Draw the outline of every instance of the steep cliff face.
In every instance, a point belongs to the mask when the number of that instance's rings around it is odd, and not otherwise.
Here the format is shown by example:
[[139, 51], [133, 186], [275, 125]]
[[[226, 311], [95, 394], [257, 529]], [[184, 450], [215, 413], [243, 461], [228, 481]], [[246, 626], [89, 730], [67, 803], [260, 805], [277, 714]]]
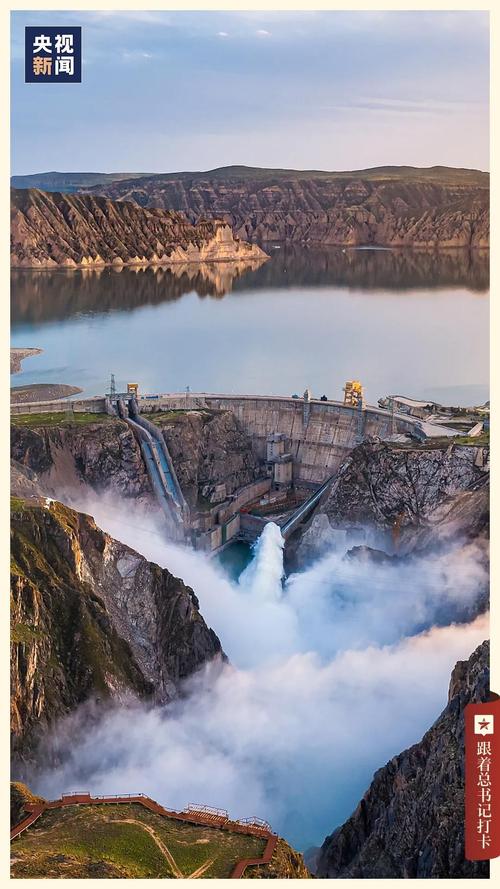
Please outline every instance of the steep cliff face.
[[413, 168], [389, 168], [338, 174], [235, 168], [204, 173], [158, 175], [100, 185], [91, 190], [118, 200], [134, 201], [144, 207], [160, 207], [184, 212], [192, 222], [202, 218], [220, 218], [229, 223], [238, 236], [257, 241], [299, 241], [309, 243], [351, 246], [371, 244], [398, 247], [487, 247], [489, 243], [489, 182], [487, 174], [446, 168], [420, 170]]
[[[21, 468], [35, 474], [40, 487], [46, 494], [62, 497], [65, 491], [74, 491], [86, 485], [96, 490], [110, 490], [123, 496], [141, 500], [152, 499], [150, 484], [137, 442], [128, 426], [122, 421], [103, 414], [84, 424], [66, 421], [62, 414], [56, 424], [52, 423], [43, 415], [28, 418], [28, 424], [14, 417], [11, 426], [11, 455], [17, 466], [17, 471], [13, 478], [14, 483]], [[18, 488], [19, 494], [26, 491]]]
[[12, 190], [11, 207], [11, 265], [15, 267], [29, 267], [40, 268], [136, 264], [143, 265], [178, 262], [240, 261], [244, 259], [265, 258], [265, 254], [255, 245], [251, 245], [234, 237], [231, 228], [221, 220], [201, 221], [193, 226], [181, 214], [160, 209], [147, 210], [126, 202], [114, 203], [104, 197], [43, 192], [35, 189]]
[[340, 468], [336, 481], [322, 511], [326, 514], [332, 524], [348, 523], [390, 527], [397, 521], [401, 528], [420, 525], [446, 498], [487, 482], [489, 474], [486, 468], [488, 460], [487, 449], [452, 444], [441, 448], [407, 447], [370, 439], [358, 446]]
[[[83, 425], [66, 421], [62, 415], [58, 424], [46, 424], [41, 414], [36, 418], [28, 418], [28, 426], [14, 417], [11, 426], [11, 455], [13, 460], [12, 491], [23, 496], [40, 492], [63, 499], [67, 493], [72, 494], [89, 486], [96, 491], [111, 491], [123, 497], [154, 506], [155, 502], [139, 447], [131, 431], [123, 421], [102, 415]], [[252, 443], [230, 411], [172, 411], [167, 413], [145, 415], [161, 428], [170, 451], [184, 495], [193, 507], [209, 503], [219, 485], [225, 484], [226, 496], [261, 476], [262, 470], [252, 450]]]
[[192, 505], [213, 500], [218, 486], [225, 485], [226, 495], [230, 495], [238, 488], [250, 483], [262, 475], [262, 470], [252, 450], [251, 440], [242, 430], [234, 414], [229, 411], [196, 410], [192, 411], [175, 411], [159, 414], [147, 414], [148, 418], [160, 427], [172, 457], [183, 492]]
[[467, 661], [457, 663], [451, 678], [448, 705], [420, 742], [397, 756], [375, 774], [372, 784], [349, 820], [324, 841], [318, 861], [317, 876], [333, 878], [469, 878], [488, 877], [489, 863], [465, 861], [464, 853], [464, 708], [467, 703], [487, 701], [489, 692], [489, 642], [483, 642]]
[[28, 757], [41, 735], [60, 717], [87, 700], [132, 695], [164, 702], [175, 695], [179, 682], [208, 661], [222, 656], [219, 640], [200, 615], [196, 596], [183, 582], [101, 531], [91, 518], [54, 502], [50, 507], [13, 498], [11, 513], [11, 718], [14, 755]]

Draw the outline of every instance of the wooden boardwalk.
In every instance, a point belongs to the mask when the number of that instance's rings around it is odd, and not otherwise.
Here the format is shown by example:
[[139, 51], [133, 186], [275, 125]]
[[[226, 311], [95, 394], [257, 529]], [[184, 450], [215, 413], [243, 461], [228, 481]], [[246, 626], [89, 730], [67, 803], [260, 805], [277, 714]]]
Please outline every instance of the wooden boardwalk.
[[235, 821], [230, 819], [227, 812], [206, 806], [195, 807], [191, 806], [182, 812], [168, 810], [144, 794], [136, 794], [101, 796], [92, 797], [89, 793], [73, 793], [63, 795], [60, 799], [41, 803], [28, 803], [24, 806], [29, 812], [28, 816], [11, 830], [11, 841], [17, 838], [28, 829], [48, 810], [71, 806], [123, 804], [140, 804], [152, 812], [161, 816], [201, 826], [261, 837], [268, 840], [263, 855], [258, 859], [242, 859], [236, 865], [231, 875], [233, 879], [240, 879], [247, 867], [268, 864], [273, 856], [279, 838], [264, 821], [250, 819]]

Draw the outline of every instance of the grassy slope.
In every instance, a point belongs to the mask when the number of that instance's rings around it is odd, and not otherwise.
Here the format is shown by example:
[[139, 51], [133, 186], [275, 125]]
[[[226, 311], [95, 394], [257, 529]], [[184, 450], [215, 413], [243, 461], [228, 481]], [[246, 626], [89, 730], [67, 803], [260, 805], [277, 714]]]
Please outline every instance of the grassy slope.
[[228, 878], [237, 862], [243, 858], [260, 857], [265, 849], [265, 841], [259, 838], [186, 824], [154, 814], [138, 804], [79, 807], [70, 807], [46, 812], [37, 823], [12, 844], [12, 876], [17, 878], [76, 877], [100, 876], [137, 878], [174, 877], [171, 866], [146, 827], [150, 828], [169, 850], [181, 872], [187, 877], [208, 862], [212, 862], [203, 873], [203, 877]]
[[17, 426], [25, 426], [33, 428], [52, 426], [77, 425], [89, 425], [93, 423], [105, 423], [116, 422], [118, 418], [112, 417], [104, 413], [75, 412], [69, 417], [65, 411], [56, 412], [17, 414], [11, 415], [11, 424]]

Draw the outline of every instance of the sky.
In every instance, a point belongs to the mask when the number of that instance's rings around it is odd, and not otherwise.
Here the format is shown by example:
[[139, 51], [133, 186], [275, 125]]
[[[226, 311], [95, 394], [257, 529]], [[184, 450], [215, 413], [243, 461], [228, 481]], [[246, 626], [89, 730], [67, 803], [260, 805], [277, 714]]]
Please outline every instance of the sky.
[[[304, 169], [349, 170], [388, 164], [443, 165], [489, 169], [489, 24], [487, 12], [277, 12], [172, 12], [22, 12], [12, 13], [12, 175], [44, 171], [163, 172], [210, 169], [231, 164]], [[82, 25], [83, 63], [82, 84], [24, 84], [24, 26], [29, 25], [65, 25]]]

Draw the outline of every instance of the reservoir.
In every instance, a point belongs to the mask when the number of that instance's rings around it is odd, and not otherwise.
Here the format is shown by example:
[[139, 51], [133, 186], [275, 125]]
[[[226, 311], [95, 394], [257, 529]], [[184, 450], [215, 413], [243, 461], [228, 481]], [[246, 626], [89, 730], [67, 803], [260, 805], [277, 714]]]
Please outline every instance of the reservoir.
[[315, 397], [342, 398], [342, 386], [347, 379], [361, 379], [369, 404], [388, 394], [403, 394], [453, 405], [479, 404], [488, 399], [489, 253], [454, 250], [438, 252], [364, 249], [310, 249], [284, 246], [269, 250], [270, 259], [258, 268], [222, 263], [190, 266], [83, 270], [17, 270], [12, 272], [12, 346], [41, 348], [43, 353], [24, 362], [22, 372], [12, 377], [12, 384], [63, 383], [80, 387], [86, 395], [102, 394], [109, 386], [110, 373], [114, 373], [118, 390], [138, 381], [142, 394], [185, 390], [224, 393], [299, 395], [309, 386]]

